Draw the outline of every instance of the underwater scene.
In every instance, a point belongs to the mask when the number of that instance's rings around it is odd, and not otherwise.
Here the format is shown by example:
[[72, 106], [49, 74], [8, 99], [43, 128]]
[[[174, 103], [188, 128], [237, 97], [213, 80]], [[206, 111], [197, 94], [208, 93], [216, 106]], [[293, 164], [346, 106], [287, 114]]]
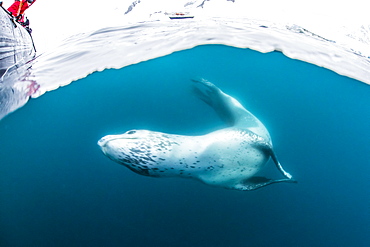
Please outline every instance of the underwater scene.
[[[262, 53], [249, 49], [209, 43], [115, 69], [103, 69], [29, 101], [26, 105], [2, 119], [0, 123], [0, 246], [234, 246], [367, 246], [370, 240], [369, 188], [370, 134], [370, 94], [369, 85], [315, 65], [286, 57], [282, 52]], [[228, 127], [211, 107], [198, 98], [191, 89], [193, 78], [203, 78], [213, 83], [226, 94], [234, 98], [264, 124], [271, 137], [274, 151], [285, 170], [291, 174], [298, 183], [277, 183], [252, 191], [233, 190], [205, 184], [193, 179], [174, 178], [157, 178], [140, 175], [106, 157], [96, 142], [104, 136], [122, 134], [131, 130], [148, 130], [187, 136], [198, 136]], [[270, 159], [261, 171], [267, 178], [283, 178]], [[72, 56], [65, 60], [72, 62], [77, 58]]]

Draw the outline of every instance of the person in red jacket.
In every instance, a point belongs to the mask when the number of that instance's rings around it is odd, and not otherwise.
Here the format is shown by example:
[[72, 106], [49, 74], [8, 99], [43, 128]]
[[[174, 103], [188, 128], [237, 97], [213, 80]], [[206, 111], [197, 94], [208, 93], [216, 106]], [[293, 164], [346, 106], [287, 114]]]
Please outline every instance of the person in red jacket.
[[23, 22], [24, 22], [24, 12], [37, 0], [15, 0], [15, 1], [8, 9], [8, 11], [12, 13], [13, 16], [17, 18], [18, 21]]

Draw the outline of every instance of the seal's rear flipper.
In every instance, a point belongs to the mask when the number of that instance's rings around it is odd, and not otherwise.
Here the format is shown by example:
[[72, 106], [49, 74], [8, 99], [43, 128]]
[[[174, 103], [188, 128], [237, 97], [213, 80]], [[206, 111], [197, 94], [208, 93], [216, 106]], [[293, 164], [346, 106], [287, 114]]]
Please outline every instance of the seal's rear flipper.
[[270, 151], [270, 155], [276, 166], [281, 173], [288, 179], [292, 179], [292, 175], [291, 175], [283, 169], [282, 165], [281, 165], [276, 156], [274, 152], [271, 147]]
[[233, 189], [241, 190], [246, 191], [255, 190], [274, 183], [286, 182], [293, 183], [298, 183], [294, 180], [292, 179], [280, 179], [276, 180], [270, 179], [263, 177], [252, 177], [247, 180], [243, 181], [235, 186], [234, 187]]

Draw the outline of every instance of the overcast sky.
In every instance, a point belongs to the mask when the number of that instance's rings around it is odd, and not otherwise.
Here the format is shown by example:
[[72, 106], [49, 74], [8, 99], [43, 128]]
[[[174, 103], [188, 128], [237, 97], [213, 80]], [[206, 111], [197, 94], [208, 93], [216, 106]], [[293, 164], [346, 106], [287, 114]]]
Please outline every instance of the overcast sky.
[[[61, 1], [47, 0], [38, 0], [25, 12], [30, 21], [30, 25], [33, 30], [33, 36], [37, 47], [43, 51], [53, 46], [65, 38], [75, 33], [86, 32], [106, 26], [113, 25], [118, 15], [123, 15], [121, 8], [128, 6], [131, 0], [106, 0], [102, 1], [92, 0], [65, 0]], [[13, 0], [3, 0], [3, 5], [6, 9], [15, 1]]]

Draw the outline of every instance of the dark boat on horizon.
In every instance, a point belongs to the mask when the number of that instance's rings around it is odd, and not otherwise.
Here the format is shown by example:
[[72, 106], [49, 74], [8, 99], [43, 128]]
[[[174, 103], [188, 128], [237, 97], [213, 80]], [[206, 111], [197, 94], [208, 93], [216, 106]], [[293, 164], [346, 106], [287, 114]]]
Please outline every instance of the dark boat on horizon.
[[194, 18], [194, 16], [189, 14], [187, 11], [186, 13], [180, 12], [175, 12], [177, 13], [173, 13], [169, 15], [169, 17], [171, 20], [184, 19], [190, 19]]

